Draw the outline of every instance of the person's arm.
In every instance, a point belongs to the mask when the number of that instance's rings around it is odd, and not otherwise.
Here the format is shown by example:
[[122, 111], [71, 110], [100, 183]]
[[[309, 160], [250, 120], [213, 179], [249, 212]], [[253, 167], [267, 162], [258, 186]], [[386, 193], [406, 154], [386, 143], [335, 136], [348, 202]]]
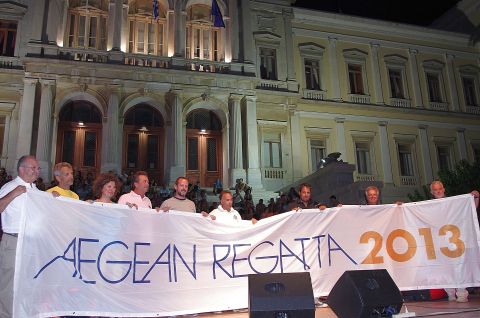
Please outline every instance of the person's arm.
[[17, 187], [10, 191], [10, 192], [0, 199], [0, 213], [2, 213], [11, 202], [18, 196], [26, 192], [26, 187], [21, 185], [18, 185]]

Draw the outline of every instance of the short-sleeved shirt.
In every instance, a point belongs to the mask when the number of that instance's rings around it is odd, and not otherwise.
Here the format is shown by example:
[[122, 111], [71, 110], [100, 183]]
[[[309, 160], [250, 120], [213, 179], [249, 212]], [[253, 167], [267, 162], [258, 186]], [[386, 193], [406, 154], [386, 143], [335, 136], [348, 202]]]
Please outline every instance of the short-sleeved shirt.
[[45, 191], [50, 193], [54, 192], [54, 191], [59, 193], [60, 195], [61, 196], [79, 200], [79, 196], [74, 192], [68, 189], [67, 190], [62, 188], [58, 186], [55, 186]]
[[167, 208], [167, 207], [171, 209], [172, 210], [188, 212], [192, 212], [194, 213], [196, 212], [196, 208], [194, 202], [186, 198], [185, 199], [181, 199], [174, 197], [173, 197], [166, 200], [161, 204], [160, 209]]
[[[1, 214], [2, 230], [6, 233], [10, 233], [14, 234], [19, 232], [20, 226], [21, 215], [22, 209], [24, 205], [26, 197], [26, 193], [22, 193], [22, 194], [13, 199], [10, 203]], [[22, 179], [19, 176], [7, 183], [0, 189], [0, 198], [4, 197], [19, 185], [23, 185], [29, 190], [39, 191], [34, 183], [27, 183]]]
[[119, 204], [125, 204], [129, 203], [132, 204], [136, 204], [138, 208], [145, 208], [152, 209], [152, 204], [150, 200], [147, 196], [143, 196], [143, 197], [136, 193], [133, 190], [128, 193], [124, 194], [119, 198], [118, 203]]

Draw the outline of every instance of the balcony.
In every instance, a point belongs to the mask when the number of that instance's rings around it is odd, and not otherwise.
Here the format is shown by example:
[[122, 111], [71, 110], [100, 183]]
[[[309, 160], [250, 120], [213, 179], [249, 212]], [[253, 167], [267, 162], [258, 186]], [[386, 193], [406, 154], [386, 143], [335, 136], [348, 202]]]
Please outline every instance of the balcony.
[[406, 186], [417, 186], [418, 184], [417, 178], [414, 176], [400, 176], [401, 181], [401, 185]]
[[480, 115], [480, 106], [466, 106], [466, 112], [472, 114]]
[[411, 101], [407, 99], [399, 98], [390, 98], [390, 105], [395, 107], [406, 108], [410, 108], [411, 106]]
[[125, 57], [124, 62], [125, 65], [131, 65], [144, 67], [159, 68], [169, 68], [171, 61], [171, 59], [167, 57], [150, 55], [136, 54], [125, 53]]
[[266, 179], [283, 179], [286, 172], [286, 170], [281, 168], [263, 168], [263, 177]]
[[371, 182], [376, 181], [376, 177], [375, 175], [363, 174], [356, 173], [355, 176], [355, 180], [358, 181], [364, 181]]
[[21, 70], [24, 68], [19, 58], [15, 57], [4, 56], [0, 56], [0, 68], [3, 69], [17, 69]]
[[[185, 63], [185, 68], [192, 71], [212, 73], [230, 73], [230, 63], [212, 61], [206, 60], [188, 60], [184, 59], [182, 63]], [[176, 60], [173, 65], [177, 65]]]
[[317, 100], [324, 100], [325, 98], [325, 91], [315, 90], [304, 89], [303, 92], [303, 97], [304, 99]]
[[59, 48], [59, 56], [58, 54], [59, 59], [66, 60], [80, 61], [84, 62], [107, 63], [108, 61], [108, 57], [109, 53], [107, 51], [91, 49], [75, 48], [67, 48], [61, 47], [63, 48]]
[[288, 90], [286, 82], [279, 81], [277, 80], [273, 80], [261, 79], [257, 86], [258, 89], [272, 90], [279, 91], [286, 91]]
[[372, 98], [368, 95], [358, 94], [348, 94], [348, 101], [358, 104], [369, 104], [371, 103], [370, 99]]
[[430, 109], [440, 111], [448, 111], [448, 103], [444, 102], [436, 102], [430, 101], [429, 103]]

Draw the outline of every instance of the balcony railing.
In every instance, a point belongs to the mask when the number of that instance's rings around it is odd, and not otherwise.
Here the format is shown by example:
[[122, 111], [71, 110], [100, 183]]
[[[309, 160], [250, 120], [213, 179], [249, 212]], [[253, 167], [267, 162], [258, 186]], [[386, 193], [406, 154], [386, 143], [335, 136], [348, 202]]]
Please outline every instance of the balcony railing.
[[20, 70], [24, 68], [22, 63], [18, 57], [0, 56], [0, 68], [7, 69], [20, 69]]
[[124, 64], [128, 65], [132, 65], [145, 67], [158, 68], [169, 68], [171, 61], [171, 59], [167, 57], [149, 55], [125, 53]]
[[356, 181], [376, 181], [376, 177], [375, 175], [363, 174], [359, 174], [357, 173], [355, 177]]
[[324, 100], [325, 98], [325, 91], [315, 90], [304, 89], [303, 92], [303, 98], [313, 100]]
[[70, 60], [87, 62], [104, 63], [108, 63], [108, 57], [109, 53], [107, 51], [90, 49], [74, 48], [65, 48], [63, 47], [59, 49], [59, 59]]
[[370, 97], [369, 95], [353, 94], [348, 94], [348, 100], [353, 103], [362, 104], [370, 104]]
[[468, 113], [480, 115], [480, 106], [466, 106], [466, 112]]
[[430, 101], [429, 103], [430, 109], [434, 110], [443, 111], [448, 111], [448, 103], [444, 102], [436, 102]]
[[185, 60], [185, 66], [187, 70], [190, 70], [199, 72], [222, 73], [229, 73], [230, 71], [230, 64], [228, 63], [212, 61], [204, 60]]
[[269, 90], [287, 90], [287, 86], [286, 82], [285, 82], [274, 80], [261, 79], [261, 80], [257, 86], [257, 88]]
[[411, 101], [407, 99], [397, 98], [390, 98], [390, 105], [392, 106], [404, 108], [410, 108], [411, 106]]
[[401, 181], [401, 185], [406, 186], [417, 186], [418, 182], [416, 177], [414, 176], [402, 176], [400, 177]]
[[286, 172], [284, 169], [278, 168], [263, 168], [263, 174], [264, 178], [269, 179], [283, 179]]

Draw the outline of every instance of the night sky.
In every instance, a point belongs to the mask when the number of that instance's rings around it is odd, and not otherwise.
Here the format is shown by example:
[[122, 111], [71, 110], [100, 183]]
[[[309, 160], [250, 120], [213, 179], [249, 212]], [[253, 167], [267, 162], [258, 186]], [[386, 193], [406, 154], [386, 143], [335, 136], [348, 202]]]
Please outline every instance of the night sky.
[[402, 0], [398, 1], [384, 0], [297, 0], [294, 6], [314, 9], [324, 11], [340, 13], [351, 15], [367, 17], [377, 19], [426, 26], [430, 25], [433, 21], [454, 6], [460, 0]]

